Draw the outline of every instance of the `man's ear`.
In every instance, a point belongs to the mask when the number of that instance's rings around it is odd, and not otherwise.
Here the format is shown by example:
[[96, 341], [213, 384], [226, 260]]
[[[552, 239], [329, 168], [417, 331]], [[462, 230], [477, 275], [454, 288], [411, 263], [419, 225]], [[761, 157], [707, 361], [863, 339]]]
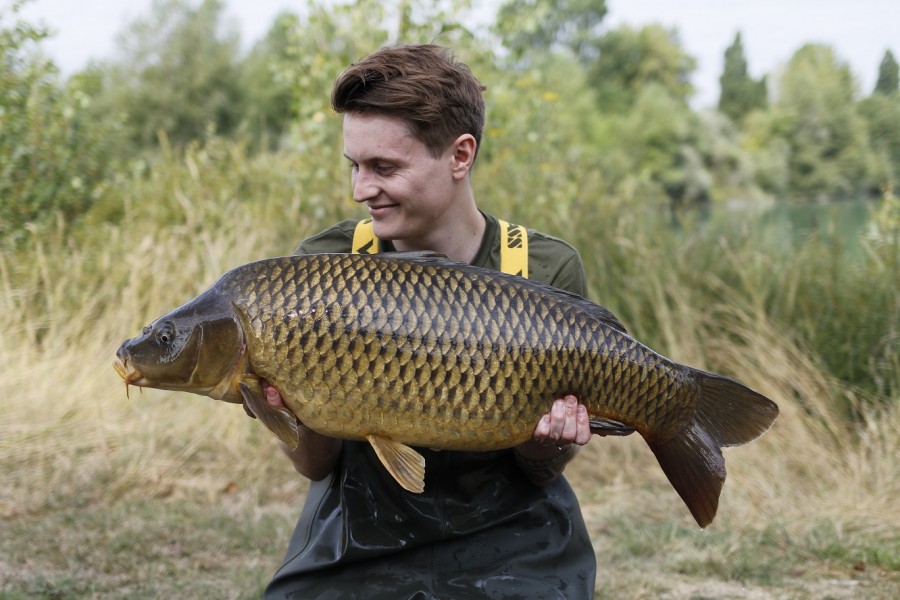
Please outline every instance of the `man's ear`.
[[474, 137], [470, 134], [462, 134], [452, 144], [450, 149], [453, 163], [452, 170], [454, 179], [462, 179], [468, 174], [471, 169], [475, 159], [477, 148], [477, 143]]

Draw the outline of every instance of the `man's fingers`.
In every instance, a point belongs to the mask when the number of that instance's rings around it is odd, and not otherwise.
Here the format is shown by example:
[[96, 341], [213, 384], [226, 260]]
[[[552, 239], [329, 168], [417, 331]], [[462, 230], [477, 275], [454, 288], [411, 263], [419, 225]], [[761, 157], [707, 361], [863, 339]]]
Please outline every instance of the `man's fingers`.
[[577, 400], [574, 396], [570, 395], [565, 397], [563, 406], [565, 411], [560, 440], [567, 443], [570, 443], [576, 440], [577, 432], [577, 418], [578, 404]]
[[547, 445], [554, 445], [561, 446], [573, 443], [584, 446], [591, 438], [590, 423], [587, 409], [584, 405], [580, 404], [575, 396], [571, 394], [555, 400], [547, 414], [542, 417], [534, 430], [533, 439]]
[[558, 443], [562, 440], [566, 424], [567, 410], [567, 402], [563, 399], [557, 399], [552, 406], [550, 414], [550, 432], [548, 436], [549, 442]]
[[577, 406], [576, 425], [576, 431], [577, 431], [574, 442], [579, 445], [585, 445], [590, 441], [592, 434], [590, 428], [589, 414], [586, 406], [580, 404]]
[[267, 382], [263, 382], [263, 392], [267, 403], [273, 407], [280, 408], [285, 406], [283, 399], [278, 390], [273, 386]]
[[549, 436], [550, 430], [550, 425], [551, 419], [549, 415], [545, 414], [540, 420], [534, 432], [533, 437], [539, 439], [545, 439]]

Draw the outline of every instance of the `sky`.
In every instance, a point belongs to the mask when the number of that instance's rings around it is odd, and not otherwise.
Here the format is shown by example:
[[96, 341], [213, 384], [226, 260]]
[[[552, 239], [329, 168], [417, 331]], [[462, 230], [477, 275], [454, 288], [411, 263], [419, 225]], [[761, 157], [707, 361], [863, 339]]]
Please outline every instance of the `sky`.
[[[740, 30], [751, 75], [756, 78], [777, 72], [804, 43], [826, 43], [835, 48], [838, 57], [849, 64], [864, 95], [868, 95], [876, 83], [879, 63], [888, 49], [900, 60], [900, 0], [690, 0], [607, 0], [606, 27], [614, 27], [625, 24], [635, 27], [655, 23], [678, 29], [682, 46], [697, 60], [698, 66], [692, 82], [697, 91], [693, 104], [700, 108], [716, 105], [724, 53]], [[90, 59], [114, 58], [117, 36], [129, 22], [149, 13], [152, 0], [31, 0], [22, 11], [26, 19], [48, 25], [55, 34], [43, 46], [66, 76], [84, 67]], [[244, 45], [248, 46], [263, 36], [278, 13], [285, 9], [298, 10], [305, 2], [286, 0], [226, 0], [226, 13], [239, 27]], [[503, 0], [476, 1], [482, 8], [482, 17], [487, 23]], [[10, 0], [0, 0], [0, 6], [7, 6]]]

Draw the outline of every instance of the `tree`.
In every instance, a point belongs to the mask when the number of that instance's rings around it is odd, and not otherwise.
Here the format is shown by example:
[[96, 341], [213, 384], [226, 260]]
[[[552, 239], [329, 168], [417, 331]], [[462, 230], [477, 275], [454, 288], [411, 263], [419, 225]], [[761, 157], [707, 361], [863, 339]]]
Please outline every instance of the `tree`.
[[900, 68], [891, 51], [887, 49], [879, 67], [879, 73], [874, 92], [886, 95], [894, 95], [898, 93], [898, 87], [900, 87]]
[[616, 112], [626, 110], [633, 105], [643, 89], [652, 85], [658, 86], [677, 101], [686, 103], [694, 91], [689, 79], [697, 62], [683, 50], [677, 31], [656, 24], [636, 29], [624, 26], [606, 33], [597, 43], [598, 57], [588, 68], [588, 81], [596, 91], [601, 110]]
[[607, 12], [606, 0], [509, 0], [498, 10], [497, 29], [505, 46], [520, 57], [532, 50], [545, 51], [561, 48], [569, 49], [584, 65], [592, 62], [597, 57], [596, 40], [601, 36], [600, 27]]
[[616, 193], [631, 196], [633, 200], [644, 202], [656, 199], [666, 201], [672, 208], [709, 202], [712, 198], [713, 175], [708, 168], [703, 138], [704, 133], [697, 115], [687, 104], [676, 98], [659, 84], [652, 83], [639, 90], [631, 109], [620, 113], [605, 113], [604, 118], [607, 124], [604, 147], [598, 152], [601, 158], [603, 171]]
[[859, 103], [859, 111], [867, 123], [869, 140], [876, 158], [872, 163], [874, 174], [874, 180], [870, 186], [870, 192], [874, 194], [882, 193], [882, 188], [900, 189], [900, 94], [887, 95], [882, 93], [876, 93]]
[[789, 189], [795, 195], [806, 198], [828, 198], [854, 196], [864, 191], [871, 183], [871, 170], [872, 158], [865, 121], [859, 115], [854, 98], [857, 92], [855, 82], [849, 66], [838, 58], [830, 45], [808, 44], [799, 49], [790, 60], [780, 80], [780, 95], [775, 106], [784, 137], [789, 147]]
[[204, 0], [196, 9], [184, 0], [154, 0], [150, 16], [134, 21], [118, 39], [122, 58], [110, 63], [93, 66], [103, 77], [97, 111], [121, 111], [125, 115], [127, 136], [137, 148], [155, 147], [159, 132], [163, 132], [173, 144], [179, 145], [204, 137], [211, 126], [218, 133], [231, 133], [240, 123], [244, 107], [238, 70], [239, 36], [234, 30], [222, 27], [223, 0]]
[[264, 38], [256, 44], [241, 65], [242, 88], [246, 96], [246, 112], [244, 116], [254, 142], [267, 149], [276, 149], [283, 135], [297, 115], [298, 109], [292, 82], [282, 67], [296, 59], [294, 37], [300, 25], [300, 18], [295, 14], [286, 12], [278, 15]]
[[732, 45], [725, 50], [723, 72], [720, 78], [720, 96], [718, 106], [719, 111], [727, 116], [736, 124], [742, 123], [746, 115], [753, 110], [765, 108], [767, 101], [767, 89], [765, 77], [759, 81], [752, 80], [749, 74], [740, 32], [738, 32]]

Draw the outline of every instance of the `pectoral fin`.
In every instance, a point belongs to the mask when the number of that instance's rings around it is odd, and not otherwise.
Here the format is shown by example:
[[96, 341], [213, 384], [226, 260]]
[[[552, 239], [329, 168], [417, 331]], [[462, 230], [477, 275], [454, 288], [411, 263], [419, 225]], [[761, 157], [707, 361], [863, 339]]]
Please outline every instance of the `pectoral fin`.
[[370, 435], [366, 437], [384, 466], [399, 484], [408, 491], [415, 493], [422, 493], [424, 489], [425, 461], [424, 457], [412, 448], [406, 445], [384, 437]]
[[292, 450], [299, 446], [299, 430], [296, 416], [285, 407], [274, 407], [268, 404], [263, 396], [262, 387], [258, 382], [249, 383], [243, 380], [239, 385], [244, 404], [258, 419]]

